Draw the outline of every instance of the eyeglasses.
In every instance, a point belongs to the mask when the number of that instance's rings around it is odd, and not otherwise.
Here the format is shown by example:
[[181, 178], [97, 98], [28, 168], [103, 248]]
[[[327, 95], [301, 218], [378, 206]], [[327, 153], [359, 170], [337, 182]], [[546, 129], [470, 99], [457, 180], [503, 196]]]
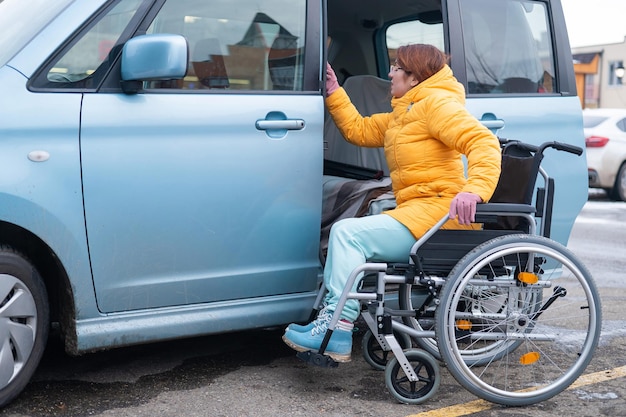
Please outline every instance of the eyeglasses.
[[412, 73], [409, 71], [407, 71], [397, 65], [397, 63], [390, 66], [390, 72], [393, 73], [398, 72], [396, 71], [400, 70], [404, 71], [407, 75]]

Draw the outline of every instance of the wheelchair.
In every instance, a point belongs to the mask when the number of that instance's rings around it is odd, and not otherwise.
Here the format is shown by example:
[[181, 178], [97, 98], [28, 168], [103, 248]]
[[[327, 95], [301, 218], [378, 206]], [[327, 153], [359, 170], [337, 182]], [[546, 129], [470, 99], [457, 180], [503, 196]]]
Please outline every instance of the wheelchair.
[[[368, 328], [362, 343], [365, 360], [376, 369], [384, 370], [386, 386], [395, 399], [402, 403], [419, 404], [433, 397], [439, 387], [441, 376], [439, 361], [443, 363], [461, 386], [482, 399], [506, 406], [524, 406], [544, 401], [562, 392], [581, 375], [591, 360], [599, 339], [601, 327], [601, 305], [598, 290], [590, 273], [571, 251], [549, 237], [555, 183], [541, 166], [545, 150], [551, 148], [580, 156], [583, 149], [558, 142], [549, 142], [536, 146], [513, 140], [500, 139], [502, 147], [502, 171], [492, 201], [477, 206], [476, 222], [483, 225], [481, 230], [441, 230], [448, 219], [447, 215], [414, 244], [405, 263], [366, 262], [351, 273], [319, 350], [297, 353], [299, 358], [311, 364], [326, 367], [339, 366], [324, 351], [340, 318], [340, 313], [348, 299], [360, 300], [362, 318]], [[325, 289], [322, 284], [314, 310], [319, 309]], [[371, 285], [353, 286], [369, 279]], [[396, 305], [386, 301], [396, 295]]]

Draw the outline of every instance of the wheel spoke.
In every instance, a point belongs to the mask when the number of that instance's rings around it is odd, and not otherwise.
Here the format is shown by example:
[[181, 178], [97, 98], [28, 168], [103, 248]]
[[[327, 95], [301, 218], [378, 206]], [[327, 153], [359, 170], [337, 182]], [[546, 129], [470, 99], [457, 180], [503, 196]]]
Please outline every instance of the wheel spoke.
[[400, 371], [402, 376], [397, 379], [397, 382], [400, 384], [408, 382], [410, 382], [409, 380], [406, 376], [403, 371]]
[[24, 325], [19, 323], [11, 322], [8, 327], [9, 332], [13, 347], [15, 351], [16, 361], [22, 363], [26, 361], [32, 352], [35, 338], [35, 329], [27, 325]]
[[0, 317], [4, 317], [14, 319], [21, 319], [35, 317], [36, 315], [36, 306], [31, 294], [22, 289], [17, 289], [12, 292], [12, 295], [0, 309]]
[[0, 274], [0, 307], [3, 306], [9, 295], [14, 289], [16, 284], [18, 281], [13, 277], [9, 275], [4, 274]]
[[2, 338], [0, 346], [0, 388], [5, 387], [13, 378], [15, 374], [15, 369], [16, 367], [11, 345], [9, 338]]

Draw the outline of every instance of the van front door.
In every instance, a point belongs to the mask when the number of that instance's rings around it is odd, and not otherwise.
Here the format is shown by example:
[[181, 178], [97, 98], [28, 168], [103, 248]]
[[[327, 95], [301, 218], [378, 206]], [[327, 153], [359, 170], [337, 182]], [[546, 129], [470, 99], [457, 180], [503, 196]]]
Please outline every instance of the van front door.
[[305, 19], [310, 11], [305, 0], [208, 2], [188, 0], [167, 0], [147, 27], [146, 34], [173, 33], [185, 36], [189, 45], [189, 71], [183, 80], [147, 82], [140, 94], [102, 93], [85, 95], [82, 110], [81, 145], [86, 219], [94, 282], [100, 311], [110, 312], [245, 299], [257, 303], [260, 297], [313, 292], [317, 287], [320, 272], [319, 243], [321, 206], [323, 99], [319, 90], [319, 27], [308, 28], [317, 21]]

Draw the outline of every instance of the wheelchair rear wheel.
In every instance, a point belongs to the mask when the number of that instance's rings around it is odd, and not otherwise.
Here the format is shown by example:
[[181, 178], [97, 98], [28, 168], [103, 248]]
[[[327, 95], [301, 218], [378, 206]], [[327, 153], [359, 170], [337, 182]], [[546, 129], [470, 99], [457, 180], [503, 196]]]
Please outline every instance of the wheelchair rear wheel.
[[[568, 249], [558, 243], [540, 236], [524, 235], [509, 235], [490, 240], [471, 251], [454, 267], [441, 293], [441, 304], [435, 314], [435, 328], [440, 355], [451, 373], [463, 387], [483, 399], [503, 405], [516, 406], [533, 404], [550, 398], [564, 390], [580, 376], [590, 361], [598, 342], [601, 328], [601, 309], [598, 291], [589, 272]], [[471, 361], [473, 354], [483, 355], [480, 361]]]

